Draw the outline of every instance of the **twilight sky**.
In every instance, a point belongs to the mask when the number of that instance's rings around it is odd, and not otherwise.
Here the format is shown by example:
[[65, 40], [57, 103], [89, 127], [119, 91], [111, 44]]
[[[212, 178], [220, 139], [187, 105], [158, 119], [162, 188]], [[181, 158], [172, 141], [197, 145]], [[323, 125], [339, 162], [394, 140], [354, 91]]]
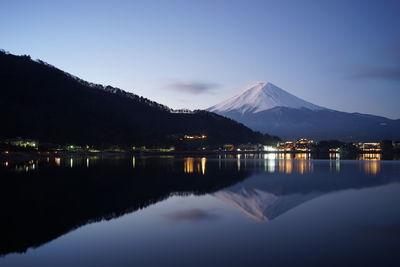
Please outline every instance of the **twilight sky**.
[[175, 108], [207, 108], [241, 91], [246, 85], [255, 81], [269, 81], [295, 95], [313, 103], [341, 111], [369, 113], [400, 119], [400, 26], [400, 0], [352, 1], [348, 0], [256, 1], [247, 0], [237, 1], [232, 0], [142, 1], [76, 1], [2, 0], [0, 7], [0, 48], [15, 54], [28, 54], [88, 81], [119, 87]]

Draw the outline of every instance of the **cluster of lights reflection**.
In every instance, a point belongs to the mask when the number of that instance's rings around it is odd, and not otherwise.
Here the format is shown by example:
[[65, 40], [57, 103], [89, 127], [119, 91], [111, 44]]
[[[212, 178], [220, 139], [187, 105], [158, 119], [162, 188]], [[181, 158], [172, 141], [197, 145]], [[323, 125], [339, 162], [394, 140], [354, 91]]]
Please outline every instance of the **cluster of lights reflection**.
[[[236, 166], [238, 171], [247, 168], [247, 163], [256, 164], [267, 172], [272, 173], [278, 172], [288, 174], [294, 173], [304, 174], [313, 172], [314, 164], [309, 153], [267, 153], [265, 154], [252, 154], [222, 155], [218, 155], [218, 166], [221, 170], [223, 159], [226, 168], [226, 161], [230, 158], [236, 158]], [[365, 174], [375, 175], [380, 172], [381, 167], [380, 163], [382, 155], [377, 153], [365, 153], [359, 155], [356, 159], [360, 161], [360, 167]], [[201, 173], [205, 176], [207, 164], [207, 157], [201, 157], [195, 158], [193, 157], [185, 157], [183, 164], [183, 169], [184, 173]], [[37, 170], [40, 162], [31, 160], [23, 163], [14, 163], [12, 164], [8, 161], [4, 161], [3, 166], [8, 168], [14, 166], [15, 171], [19, 172], [23, 171], [25, 172]], [[64, 160], [64, 166], [72, 168], [84, 164], [89, 168], [91, 159], [87, 157], [84, 162], [80, 161], [76, 163], [73, 157], [63, 160], [59, 156], [52, 159], [56, 166], [61, 166]], [[340, 153], [329, 153], [329, 165], [330, 169], [340, 173], [341, 167], [341, 160]], [[132, 168], [136, 168], [137, 160], [135, 156], [132, 156]], [[48, 164], [52, 162], [48, 156], [44, 161]], [[251, 162], [247, 162], [249, 158], [258, 159]], [[145, 162], [141, 158], [141, 166], [145, 166]]]

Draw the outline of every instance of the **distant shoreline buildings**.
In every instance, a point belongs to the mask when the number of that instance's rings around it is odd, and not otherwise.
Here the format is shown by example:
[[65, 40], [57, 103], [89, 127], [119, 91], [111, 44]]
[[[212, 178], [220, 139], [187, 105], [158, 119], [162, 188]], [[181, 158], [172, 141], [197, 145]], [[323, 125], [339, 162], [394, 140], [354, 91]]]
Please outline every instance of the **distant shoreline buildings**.
[[168, 145], [160, 145], [152, 147], [140, 146], [127, 147], [116, 145], [104, 146], [69, 144], [63, 145], [57, 144], [39, 143], [39, 140], [19, 137], [6, 139], [0, 142], [1, 147], [0, 152], [7, 151], [35, 150], [44, 151], [90, 152], [104, 152], [108, 151], [117, 152], [127, 152], [131, 151], [136, 152], [182, 152], [186, 151], [223, 152], [241, 153], [244, 152], [256, 152], [271, 153], [275, 152], [282, 153], [379, 153], [383, 152], [400, 153], [400, 141], [392, 141], [388, 140], [380, 142], [369, 142], [347, 143], [335, 140], [325, 141], [317, 141], [310, 139], [303, 138], [296, 140], [290, 140], [278, 142], [274, 145], [246, 143], [247, 144], [223, 144], [218, 147], [210, 148], [207, 142], [209, 137], [205, 134], [192, 135], [186, 134], [178, 137], [178, 146]]
[[16, 138], [5, 139], [4, 143], [9, 145], [12, 146], [25, 148], [38, 149], [39, 145], [39, 141], [31, 139], [28, 139], [20, 137], [16, 137]]

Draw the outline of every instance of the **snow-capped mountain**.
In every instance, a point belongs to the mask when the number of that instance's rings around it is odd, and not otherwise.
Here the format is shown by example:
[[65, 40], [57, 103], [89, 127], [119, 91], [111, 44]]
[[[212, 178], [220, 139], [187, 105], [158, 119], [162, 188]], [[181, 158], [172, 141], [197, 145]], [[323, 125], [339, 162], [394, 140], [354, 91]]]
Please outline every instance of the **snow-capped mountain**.
[[[359, 166], [342, 166], [340, 172], [324, 172], [327, 166], [328, 162], [308, 162], [316, 166], [312, 172], [303, 173], [297, 168], [293, 168], [293, 172], [289, 173], [282, 171], [278, 168], [274, 173], [255, 172], [249, 177], [241, 182], [225, 188], [212, 194], [213, 196], [234, 208], [246, 216], [254, 220], [263, 222], [272, 220], [291, 210], [295, 209], [308, 202], [332, 193], [351, 189], [358, 190], [365, 188], [376, 187], [395, 182], [399, 182], [399, 178], [395, 176], [381, 176], [377, 180], [377, 176], [367, 174], [363, 175], [360, 171]], [[278, 165], [290, 162], [295, 165], [301, 162], [296, 160], [280, 160], [273, 163]]]
[[395, 140], [400, 139], [400, 120], [394, 120], [379, 116], [356, 113], [350, 113], [338, 111], [322, 107], [299, 98], [272, 84], [267, 82], [257, 82], [250, 85], [238, 94], [207, 109], [208, 110], [238, 121], [255, 130], [278, 136], [284, 139], [309, 138], [318, 140], [337, 139], [345, 141], [380, 141], [384, 139], [391, 139]]
[[234, 96], [208, 109], [209, 111], [216, 112], [220, 112], [237, 111], [243, 114], [244, 112], [256, 113], [262, 111], [271, 109], [275, 107], [302, 108], [306, 108], [312, 110], [321, 110], [325, 108], [313, 104], [297, 97], [287, 92], [271, 83], [265, 82], [257, 82], [248, 86], [247, 86], [245, 90]]
[[215, 197], [229, 204], [247, 216], [257, 221], [268, 221], [273, 219], [295, 207], [300, 205], [305, 202], [319, 196], [319, 193], [301, 194], [297, 194], [281, 196], [273, 194], [257, 189], [247, 189], [243, 187], [237, 192], [229, 190], [230, 189], [219, 191], [213, 194]]

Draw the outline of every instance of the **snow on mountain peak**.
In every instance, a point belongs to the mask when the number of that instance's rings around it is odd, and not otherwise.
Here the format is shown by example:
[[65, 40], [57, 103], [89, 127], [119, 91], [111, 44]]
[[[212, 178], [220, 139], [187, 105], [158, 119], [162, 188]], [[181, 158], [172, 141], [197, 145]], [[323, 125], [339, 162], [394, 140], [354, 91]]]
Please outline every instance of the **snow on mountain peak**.
[[208, 110], [214, 112], [220, 112], [237, 111], [243, 114], [243, 113], [248, 112], [255, 113], [277, 107], [286, 107], [299, 109], [300, 108], [307, 108], [313, 110], [320, 110], [324, 108], [301, 99], [287, 92], [271, 83], [262, 81], [258, 81], [249, 85], [242, 92], [216, 105], [209, 108]]

